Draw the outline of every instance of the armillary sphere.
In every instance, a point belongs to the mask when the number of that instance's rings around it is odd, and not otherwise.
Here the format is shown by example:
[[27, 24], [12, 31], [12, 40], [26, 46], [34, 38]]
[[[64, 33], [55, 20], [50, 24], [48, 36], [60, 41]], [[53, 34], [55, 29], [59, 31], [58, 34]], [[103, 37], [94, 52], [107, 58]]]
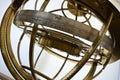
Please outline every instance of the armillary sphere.
[[[51, 80], [56, 80], [62, 71], [65, 65], [68, 66], [67, 62], [75, 63], [75, 66], [71, 69], [67, 73], [60, 77], [61, 80], [68, 80], [75, 76], [85, 65], [87, 65], [91, 66], [91, 68], [83, 79], [84, 80], [91, 80], [93, 79], [101, 73], [106, 66], [108, 64], [117, 61], [120, 57], [120, 31], [119, 33], [120, 27], [119, 29], [120, 21], [120, 14], [116, 8], [107, 0], [59, 0], [62, 2], [57, 4], [59, 6], [54, 8], [54, 4], [58, 1], [52, 2], [54, 0], [43, 0], [43, 2], [39, 2], [42, 4], [38, 5], [39, 1], [37, 0], [33, 2], [35, 2], [34, 9], [26, 9], [26, 7], [27, 3], [31, 1], [23, 0], [13, 0], [11, 4], [6, 11], [6, 12], [1, 23], [0, 32], [0, 46], [2, 54], [3, 57], [6, 65], [13, 77], [17, 80], [38, 80], [42, 78], [44, 79]], [[47, 54], [51, 54], [58, 58], [62, 59], [63, 63], [59, 69], [53, 74], [55, 75], [50, 76], [39, 71], [36, 67], [38, 65], [38, 61], [42, 58], [40, 58], [44, 53], [46, 50]], [[13, 48], [13, 44], [11, 40], [11, 34], [12, 30], [11, 29], [14, 24], [17, 27], [22, 31], [21, 35], [17, 44], [17, 56], [16, 58], [15, 52]], [[22, 53], [28, 55], [29, 59], [28, 61], [29, 65], [27, 65], [23, 64], [21, 53], [22, 49], [21, 46], [24, 36], [27, 36], [29, 40], [28, 42], [29, 44], [29, 49], [28, 53]], [[35, 53], [35, 48], [36, 43], [39, 47], [40, 52]], [[97, 21], [101, 23], [101, 25], [97, 24], [97, 28], [93, 25], [94, 21]], [[96, 70], [98, 66], [102, 66], [101, 70], [100, 70], [96, 72]], [[108, 35], [105, 33], [109, 32], [109, 34]], [[36, 59], [33, 58], [37, 55]], [[43, 65], [44, 64], [39, 64], [39, 66]], [[49, 7], [53, 5], [53, 8]], [[57, 65], [59, 63], [53, 63]], [[48, 67], [51, 66], [50, 64]], [[38, 8], [40, 6], [39, 10]]]

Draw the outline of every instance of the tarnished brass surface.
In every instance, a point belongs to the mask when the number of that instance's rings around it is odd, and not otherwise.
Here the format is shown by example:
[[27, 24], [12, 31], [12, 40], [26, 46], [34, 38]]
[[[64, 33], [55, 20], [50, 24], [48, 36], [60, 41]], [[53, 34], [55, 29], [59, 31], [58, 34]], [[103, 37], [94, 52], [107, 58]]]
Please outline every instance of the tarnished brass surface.
[[85, 15], [85, 13], [83, 13], [79, 10], [88, 11], [88, 9], [82, 5], [79, 4], [74, 1], [70, 0], [69, 1], [67, 5], [68, 8], [70, 12], [74, 15], [81, 16]]
[[47, 37], [42, 37], [40, 41], [40, 45], [47, 46], [53, 48], [55, 48], [59, 50], [64, 51], [70, 54], [75, 56], [79, 56], [80, 50], [81, 50], [77, 45], [71, 44], [67, 42], [56, 39], [52, 38], [54, 39]]
[[85, 78], [82, 80], [92, 80], [93, 78], [93, 76], [97, 67], [97, 63], [95, 61], [92, 65], [92, 66], [89, 72]]
[[3, 80], [13, 80], [13, 79], [9, 77], [9, 76], [4, 74], [0, 72], [0, 79]]
[[[63, 80], [71, 79], [84, 65], [93, 54], [95, 50], [96, 50], [98, 46], [101, 42], [105, 34], [108, 29], [113, 17], [113, 13], [112, 12], [109, 20], [107, 24], [103, 27], [102, 27], [101, 31], [100, 31], [98, 36], [97, 37], [95, 41], [87, 52], [86, 51], [87, 55], [86, 53], [85, 55], [74, 67], [70, 72], [63, 77]], [[94, 75], [94, 74], [93, 73], [93, 75]]]
[[18, 0], [20, 1], [16, 0], [14, 1], [13, 2], [9, 7], [6, 12], [3, 18], [3, 20], [1, 24], [1, 29], [0, 38], [1, 36], [0, 40], [1, 38], [0, 42], [1, 40], [0, 46], [1, 44], [1, 50], [3, 55], [2, 55], [4, 59], [6, 65], [11, 73], [14, 77], [14, 78], [18, 80], [22, 80], [22, 78], [30, 80], [32, 79], [32, 75], [31, 77], [30, 74], [25, 72], [22, 68], [17, 62], [12, 50], [11, 45], [10, 38], [10, 34], [11, 24], [15, 14], [21, 5], [25, 3], [27, 1], [25, 0]]
[[[63, 0], [62, 4], [60, 9], [53, 10], [49, 12], [45, 12], [46, 8], [51, 0], [45, 0], [38, 11], [36, 9], [38, 0], [36, 0], [35, 5], [35, 10], [24, 10], [24, 6], [27, 1], [28, 0], [13, 0], [11, 4], [8, 8], [5, 14], [1, 23], [0, 32], [0, 46], [2, 53], [2, 55], [6, 65], [13, 76], [16, 80], [36, 80], [39, 78], [35, 75], [37, 75], [44, 78], [48, 80], [54, 80], [60, 73], [65, 65], [67, 61], [67, 60], [76, 62], [76, 64], [67, 74], [60, 78], [63, 80], [68, 80], [75, 76], [80, 69], [85, 66], [88, 62], [91, 66], [91, 68], [87, 75], [85, 76], [83, 80], [91, 80], [98, 76], [107, 65], [110, 61], [113, 62], [119, 59], [120, 59], [120, 41], [119, 43], [120, 37], [120, 27], [119, 29], [120, 21], [120, 15], [116, 8], [107, 0]], [[46, 75], [35, 69], [35, 67], [40, 56], [44, 49], [45, 50], [56, 55], [61, 58], [65, 60], [61, 67], [58, 71], [53, 77], [53, 78]], [[20, 45], [23, 38], [24, 34], [28, 34], [30, 37], [30, 43], [28, 55], [29, 57], [29, 66], [23, 65], [22, 64], [20, 56]], [[23, 32], [18, 43], [17, 53], [18, 59], [14, 56], [14, 51], [13, 51], [10, 37], [11, 25], [14, 21], [15, 26], [16, 25], [23, 30]], [[89, 21], [89, 20], [94, 13], [94, 16], [102, 21], [104, 25], [102, 27], [100, 31], [93, 28], [92, 27]], [[35, 43], [36, 43], [42, 48], [36, 60], [37, 61], [34, 61], [34, 57], [35, 53], [34, 54]], [[64, 10], [68, 10], [69, 12], [75, 16], [75, 20], [71, 19], [65, 14]], [[51, 48], [53, 48], [66, 52], [67, 56], [64, 56], [59, 53], [54, 52]], [[92, 42], [92, 46], [84, 42], [77, 38], [76, 37], [76, 36]], [[77, 21], [77, 16], [83, 16], [87, 20], [82, 22]], [[57, 15], [52, 13], [52, 12], [56, 12], [54, 11], [61, 11], [63, 15], [64, 16]], [[80, 57], [80, 60], [76, 60], [69, 57], [69, 55]], [[102, 65], [102, 69], [95, 74], [98, 65]], [[108, 29], [109, 33], [110, 31], [111, 38], [105, 35]], [[67, 2], [67, 8], [63, 7], [64, 2]], [[85, 14], [89, 14], [90, 16], [88, 19]], [[28, 25], [25, 23], [27, 22], [31, 23]], [[87, 25], [83, 23], [88, 22], [88, 25]], [[46, 29], [46, 28], [50, 28], [51, 29]], [[85, 55], [80, 55], [83, 54]], [[99, 58], [96, 57], [98, 56]]]
[[[22, 21], [28, 22], [35, 23], [39, 25], [43, 25], [53, 28], [66, 32], [71, 33], [69, 34], [73, 34], [80, 37], [90, 41], [94, 42], [97, 36], [99, 31], [93, 28], [88, 26], [88, 25], [83, 24], [79, 22], [73, 21], [75, 20], [70, 19], [57, 15], [49, 13], [43, 12], [34, 11], [30, 10], [24, 10], [26, 11], [22, 11], [18, 12], [18, 13], [15, 18], [14, 23], [18, 26], [22, 26], [22, 24], [23, 26]], [[105, 36], [103, 42], [101, 43], [101, 47], [102, 46], [111, 51], [112, 45], [111, 39], [109, 37]]]
[[81, 4], [81, 3], [85, 5], [85, 6], [89, 6], [87, 7], [92, 10], [94, 12], [95, 12], [98, 17], [105, 23], [106, 23], [109, 18], [110, 13], [113, 12], [114, 13], [113, 20], [111, 22], [109, 29], [109, 31], [113, 40], [112, 40], [114, 44], [113, 47], [113, 53], [112, 51], [113, 55], [112, 56], [113, 60], [117, 60], [120, 59], [120, 55], [119, 57], [120, 51], [120, 40], [119, 42], [120, 38], [120, 26], [119, 28], [120, 22], [119, 24], [120, 20], [120, 12], [113, 6], [115, 5], [113, 5], [107, 0], [91, 0], [93, 1], [89, 0], [75, 0], [78, 2]]

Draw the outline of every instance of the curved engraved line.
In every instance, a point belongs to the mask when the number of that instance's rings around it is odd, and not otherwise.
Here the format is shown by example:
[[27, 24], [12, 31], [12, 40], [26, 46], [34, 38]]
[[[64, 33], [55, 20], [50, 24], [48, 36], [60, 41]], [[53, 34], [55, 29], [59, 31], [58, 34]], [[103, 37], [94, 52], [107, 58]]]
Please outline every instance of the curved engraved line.
[[93, 54], [96, 49], [99, 45], [103, 39], [105, 35], [105, 34], [107, 31], [109, 27], [113, 17], [113, 13], [111, 13], [110, 17], [107, 24], [104, 24], [106, 25], [102, 27], [100, 32], [99, 33], [99, 34], [96, 39], [93, 43], [89, 50], [88, 50], [84, 56], [73, 68], [72, 70], [71, 68], [71, 72], [70, 70], [69, 73], [65, 75], [62, 79], [62, 80], [66, 80], [70, 79], [82, 68], [89, 59]]
[[[18, 13], [16, 16], [14, 21], [15, 25], [19, 25], [17, 26], [24, 25], [20, 22], [22, 21], [34, 23], [40, 25], [38, 24], [53, 28], [66, 32], [70, 33], [71, 34], [75, 35], [90, 41], [94, 42], [97, 36], [99, 31], [93, 28], [89, 27], [89, 26], [79, 22], [73, 20], [68, 18], [63, 17], [59, 15], [54, 14], [45, 12], [41, 12], [32, 10], [23, 10], [19, 12]], [[102, 43], [101, 44], [102, 47], [104, 47], [110, 51], [112, 50], [112, 41], [109, 37], [105, 36]]]

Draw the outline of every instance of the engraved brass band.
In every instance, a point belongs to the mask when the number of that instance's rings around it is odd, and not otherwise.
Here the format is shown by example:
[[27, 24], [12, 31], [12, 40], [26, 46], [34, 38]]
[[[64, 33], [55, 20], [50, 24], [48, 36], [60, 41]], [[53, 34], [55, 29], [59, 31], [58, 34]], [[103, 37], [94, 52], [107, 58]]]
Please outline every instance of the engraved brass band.
[[[83, 37], [82, 32], [81, 32], [80, 36], [77, 32], [75, 33], [73, 33], [75, 32], [71, 33], [72, 30], [71, 29], [70, 33], [68, 30], [70, 30], [70, 28], [68, 28], [71, 27], [71, 28], [72, 29], [73, 26], [74, 25], [70, 25], [64, 29], [63, 30], [64, 26], [63, 26], [59, 24], [53, 23], [54, 21], [55, 22], [56, 19], [55, 19], [57, 16], [58, 20], [60, 19], [60, 20], [61, 21], [65, 19], [65, 18], [61, 16], [56, 15], [54, 14], [42, 12], [39, 12], [39, 14], [36, 10], [37, 13], [34, 12], [36, 11], [25, 10], [23, 11], [22, 13], [20, 10], [16, 16], [14, 21], [15, 25], [20, 26], [25, 26], [25, 25], [21, 23], [26, 22], [34, 23], [39, 25], [43, 25], [51, 27], [57, 29], [64, 31], [69, 33], [77, 35], [77, 36], [81, 37], [81, 34]], [[69, 53], [69, 52], [71, 48], [68, 48], [71, 46], [67, 45], [67, 49], [64, 48], [64, 50], [61, 47], [61, 45], [66, 45], [67, 42], [64, 43], [64, 40], [67, 40], [71, 42], [71, 40], [75, 42], [73, 43], [78, 43], [76, 42], [80, 43], [80, 45], [78, 46], [82, 45], [79, 40], [75, 39], [74, 39], [71, 37], [67, 35], [61, 35], [64, 33], [55, 32], [52, 30], [47, 30], [46, 28], [46, 32], [49, 33], [50, 33], [51, 37], [43, 35], [43, 37], [41, 37], [40, 45], [56, 48], [60, 50], [62, 50], [64, 51]], [[104, 47], [111, 50], [112, 42], [109, 41], [111, 41], [111, 39], [106, 36], [104, 37], [104, 35], [102, 36], [104, 39], [103, 42], [102, 44], [101, 42], [102, 47]], [[74, 76], [75, 73], [73, 73], [78, 71], [80, 67], [78, 67], [83, 65], [80, 65], [84, 62], [83, 60], [79, 66], [77, 64], [76, 70], [72, 71], [71, 69], [71, 72], [64, 77], [63, 76], [63, 80], [65, 79], [69, 79], [73, 76]], [[96, 64], [95, 66], [94, 64], [96, 63], [93, 63], [93, 67], [91, 69], [88, 74], [85, 78], [85, 80], [87, 80], [90, 76], [91, 78], [91, 80], [94, 76], [93, 77], [94, 73]], [[86, 30], [87, 29], [91, 28], [90, 27], [86, 25], [83, 24], [84, 25], [83, 27], [85, 27], [85, 29], [84, 28], [80, 28], [82, 27], [81, 26], [75, 26], [75, 28], [77, 28], [77, 29], [74, 30], [77, 30], [78, 28], [78, 27], [80, 27], [79, 29], [81, 29], [83, 32], [88, 30]], [[77, 53], [76, 55], [76, 52], [74, 52], [72, 53], [75, 53], [71, 55], [75, 55], [77, 56], [80, 51], [80, 49], [79, 48], [76, 50], [75, 49], [75, 48], [74, 46], [74, 50], [78, 52]], [[105, 47], [105, 42], [106, 43], [105, 41], [107, 41], [110, 42], [110, 45], [109, 47], [107, 46]], [[93, 29], [93, 31], [98, 33], [101, 34], [102, 32], [99, 33], [99, 31], [98, 31], [93, 28], [90, 29]], [[106, 25], [108, 29], [111, 19], [112, 19], [112, 15], [110, 21], [108, 21], [108, 25]], [[71, 22], [75, 20], [68, 19], [67, 21], [68, 21], [73, 23], [74, 22]], [[105, 63], [102, 64], [106, 65], [106, 62], [109, 62], [109, 58], [108, 61], [107, 59]], [[101, 40], [100, 38], [102, 37], [98, 37], [100, 40], [100, 42], [98, 39], [99, 43], [100, 43], [102, 39]], [[75, 22], [75, 24], [78, 24], [82, 25], [82, 23], [81, 24], [78, 22], [79, 23]], [[30, 35], [32, 31], [28, 31], [28, 32]], [[33, 15], [37, 14], [37, 16], [30, 15], [33, 14], [35, 14]], [[41, 34], [37, 33], [36, 34], [38, 35], [42, 35], [42, 33]], [[69, 22], [67, 22], [65, 23], [65, 20], [63, 23], [66, 24]], [[28, 13], [28, 15], [30, 16], [28, 19], [27, 15]], [[49, 23], [49, 21], [52, 21], [53, 21], [53, 22]], [[63, 24], [60, 22], [58, 21], [57, 23], [60, 23]], [[101, 71], [97, 74], [95, 75], [98, 75]], [[42, 32], [45, 32], [44, 29]], [[86, 36], [85, 39], [88, 39]], [[56, 38], [59, 38], [59, 40], [57, 39]], [[104, 30], [105, 29], [101, 30], [104, 31]], [[61, 38], [62, 36], [63, 40]], [[88, 58], [87, 58], [85, 59], [90, 59]], [[61, 19], [62, 18], [64, 18], [64, 19]], [[98, 36], [97, 34], [96, 37]], [[83, 41], [82, 43], [84, 44]], [[94, 53], [93, 51], [92, 54]], [[26, 13], [25, 15], [26, 12], [27, 12], [27, 14]], [[31, 12], [31, 14], [29, 13]], [[22, 16], [20, 16], [21, 14]], [[23, 17], [25, 16], [27, 17]], [[48, 21], [46, 20], [50, 20]], [[107, 30], [106, 28], [105, 30]], [[93, 36], [92, 34], [91, 36]], [[54, 38], [52, 38], [53, 36]], [[93, 44], [95, 44], [94, 42]], [[57, 47], [56, 45], [57, 43]], [[59, 47], [58, 45], [59, 43]], [[97, 45], [99, 45], [98, 43]], [[91, 50], [93, 50], [92, 48]], [[94, 67], [94, 71], [93, 69]], [[42, 15], [43, 14], [45, 15]], [[89, 32], [88, 33], [89, 35]], [[104, 33], [105, 35], [105, 32]], [[67, 50], [69, 51], [66, 51]], [[104, 66], [103, 67], [104, 69]], [[74, 68], [75, 70], [75, 67]]]
[[[66, 18], [61, 16], [49, 13], [44, 12], [40, 12], [31, 10], [23, 10], [19, 12], [18, 13], [15, 18], [14, 22], [17, 26], [21, 26], [23, 25], [22, 22], [27, 22], [34, 23], [40, 25], [42, 25], [53, 28], [66, 32], [70, 33], [85, 39], [90, 41], [94, 42], [96, 38], [99, 31], [86, 25], [79, 22], [75, 21], [71, 19]], [[112, 50], [111, 45], [112, 47], [112, 42], [110, 38], [106, 36], [105, 36], [101, 44], [101, 46], [109, 50], [110, 51]]]
[[[112, 61], [115, 61], [120, 57], [115, 55], [119, 55], [119, 35], [116, 33], [119, 33], [118, 25], [120, 20], [120, 16], [118, 14], [117, 10], [106, 0], [91, 0], [93, 1], [85, 0], [63, 0], [62, 6], [60, 10], [59, 8], [58, 11], [62, 10], [64, 17], [59, 15], [47, 12], [44, 12], [45, 9], [50, 1], [51, 0], [44, 0], [44, 1], [38, 12], [36, 8], [37, 6], [37, 0], [35, 6], [35, 10], [20, 10], [18, 9], [28, 1], [26, 0], [12, 0], [11, 4], [8, 8], [3, 18], [0, 29], [0, 46], [2, 54], [4, 60], [6, 65], [13, 76], [16, 80], [24, 80], [22, 79], [29, 80], [37, 80], [36, 74], [48, 80], [53, 80], [58, 76], [65, 64], [67, 60], [73, 61], [77, 63], [76, 64], [67, 74], [62, 77], [62, 80], [68, 80], [72, 78], [84, 65], [88, 63], [92, 64], [90, 71], [88, 73], [83, 80], [91, 80], [97, 76], [99, 75], [109, 62], [111, 58], [116, 58], [116, 59]], [[34, 61], [34, 47], [36, 41], [42, 48], [43, 49], [64, 59], [65, 59], [63, 64], [62, 66], [57, 73], [53, 78], [47, 76], [47, 75], [35, 70]], [[18, 58], [19, 63], [18, 64], [16, 57], [15, 59], [14, 53], [12, 49], [12, 46], [10, 37], [11, 25], [14, 20], [14, 24], [24, 29], [24, 33], [21, 37], [20, 43], [23, 35], [27, 34], [31, 36], [30, 38], [29, 57], [29, 62], [30, 66], [26, 66], [21, 63], [19, 58]], [[77, 16], [84, 16], [84, 14], [88, 14], [83, 11], [87, 12], [90, 10], [89, 9], [104, 23], [104, 25], [101, 30], [102, 31], [99, 31], [95, 29], [90, 25], [89, 26], [81, 22], [75, 21], [77, 20]], [[63, 5], [65, 1], [68, 1], [67, 8], [66, 10], [69, 10], [72, 14], [76, 16], [76, 20], [69, 19], [64, 13], [64, 10]], [[76, 56], [80, 56], [80, 52], [84, 47], [88, 48], [81, 60], [75, 60], [68, 57], [70, 55]], [[51, 47], [69, 53], [66, 57], [54, 52], [50, 49]], [[94, 43], [91, 45], [89, 45], [79, 39], [74, 37], [75, 36], [79, 37]], [[99, 64], [103, 66], [103, 68], [95, 74], [95, 71], [98, 65]], [[105, 34], [107, 30], [109, 30], [112, 38], [107, 37]], [[49, 29], [39, 28], [38, 25], [44, 26], [51, 29]], [[32, 26], [26, 24], [23, 22], [27, 22], [35, 24]], [[104, 49], [99, 50], [98, 51], [98, 46], [100, 46]], [[100, 59], [96, 59], [96, 55], [100, 55]], [[20, 42], [19, 44], [18, 47], [18, 51], [19, 53]], [[65, 34], [63, 33], [65, 32], [70, 34], [72, 35]], [[114, 49], [113, 42], [115, 42], [115, 47]], [[59, 30], [60, 32], [53, 30], [54, 29]], [[27, 30], [27, 28], [31, 28], [31, 30]], [[30, 73], [26, 71], [26, 69], [30, 71]], [[49, 11], [52, 12], [56, 11], [58, 10], [52, 10], [54, 11]], [[111, 53], [116, 56], [111, 56]], [[80, 9], [81, 11], [82, 9], [83, 13], [81, 13]], [[91, 58], [91, 56], [94, 56], [94, 58]], [[89, 59], [92, 59], [92, 61], [89, 61]], [[113, 26], [115, 26], [114, 30]]]

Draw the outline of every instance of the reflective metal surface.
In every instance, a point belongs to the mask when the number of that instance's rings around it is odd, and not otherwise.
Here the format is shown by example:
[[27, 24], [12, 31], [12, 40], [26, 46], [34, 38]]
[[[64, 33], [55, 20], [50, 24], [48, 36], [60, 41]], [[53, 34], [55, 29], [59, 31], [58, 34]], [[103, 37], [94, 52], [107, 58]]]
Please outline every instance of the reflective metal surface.
[[[77, 63], [75, 65], [69, 72], [60, 78], [63, 80], [68, 80], [75, 76], [85, 65], [87, 65], [91, 66], [91, 68], [86, 75], [83, 80], [91, 80], [98, 76], [102, 71], [109, 63], [114, 62], [120, 58], [119, 53], [120, 55], [120, 36], [119, 27], [120, 15], [116, 8], [108, 1], [106, 0], [73, 0], [63, 0], [61, 4], [61, 8], [55, 9], [50, 11], [46, 11], [46, 7], [49, 6], [50, 0], [44, 0], [39, 10], [36, 10], [37, 6], [38, 0], [36, 0], [34, 8], [36, 9], [32, 10], [28, 10], [24, 9], [25, 4], [26, 6], [27, 0], [14, 0], [8, 8], [5, 14], [1, 23], [0, 32], [0, 46], [5, 63], [11, 73], [16, 80], [23, 80], [21, 79], [30, 80], [36, 80], [40, 78], [41, 77], [48, 80], [55, 80], [59, 75], [63, 69], [63, 68], [67, 62], [68, 61]], [[59, 70], [54, 75], [50, 77], [36, 69], [36, 66], [40, 57], [44, 50], [51, 54], [56, 55], [55, 57], [61, 58], [65, 61], [64, 62]], [[20, 50], [21, 46], [20, 46], [25, 35], [29, 36], [30, 39], [28, 55], [29, 57], [29, 66], [23, 64], [21, 60], [20, 53], [21, 55]], [[17, 59], [15, 56], [11, 41], [11, 31], [12, 23], [18, 27], [18, 28], [23, 30], [23, 32], [18, 42], [17, 51]], [[103, 24], [99, 29], [94, 28], [94, 27], [91, 22], [91, 18], [93, 18], [93, 17]], [[34, 56], [36, 55], [34, 51], [35, 49], [35, 44], [38, 44], [41, 49], [41, 50], [36, 60], [34, 60]], [[102, 66], [101, 71], [100, 69], [97, 73], [96, 70], [98, 66]], [[74, 16], [74, 19], [65, 12], [67, 11]], [[105, 34], [108, 30], [110, 32], [109, 36]], [[86, 40], [92, 43], [90, 44], [83, 40]], [[58, 52], [54, 51], [55, 48], [57, 50], [61, 52]], [[58, 12], [59, 11], [63, 14], [56, 13], [54, 12]], [[85, 19], [81, 21], [81, 17]], [[63, 55], [64, 53], [68, 55]], [[63, 5], [67, 5], [66, 7]], [[77, 59], [75, 58], [79, 58], [79, 60]]]

